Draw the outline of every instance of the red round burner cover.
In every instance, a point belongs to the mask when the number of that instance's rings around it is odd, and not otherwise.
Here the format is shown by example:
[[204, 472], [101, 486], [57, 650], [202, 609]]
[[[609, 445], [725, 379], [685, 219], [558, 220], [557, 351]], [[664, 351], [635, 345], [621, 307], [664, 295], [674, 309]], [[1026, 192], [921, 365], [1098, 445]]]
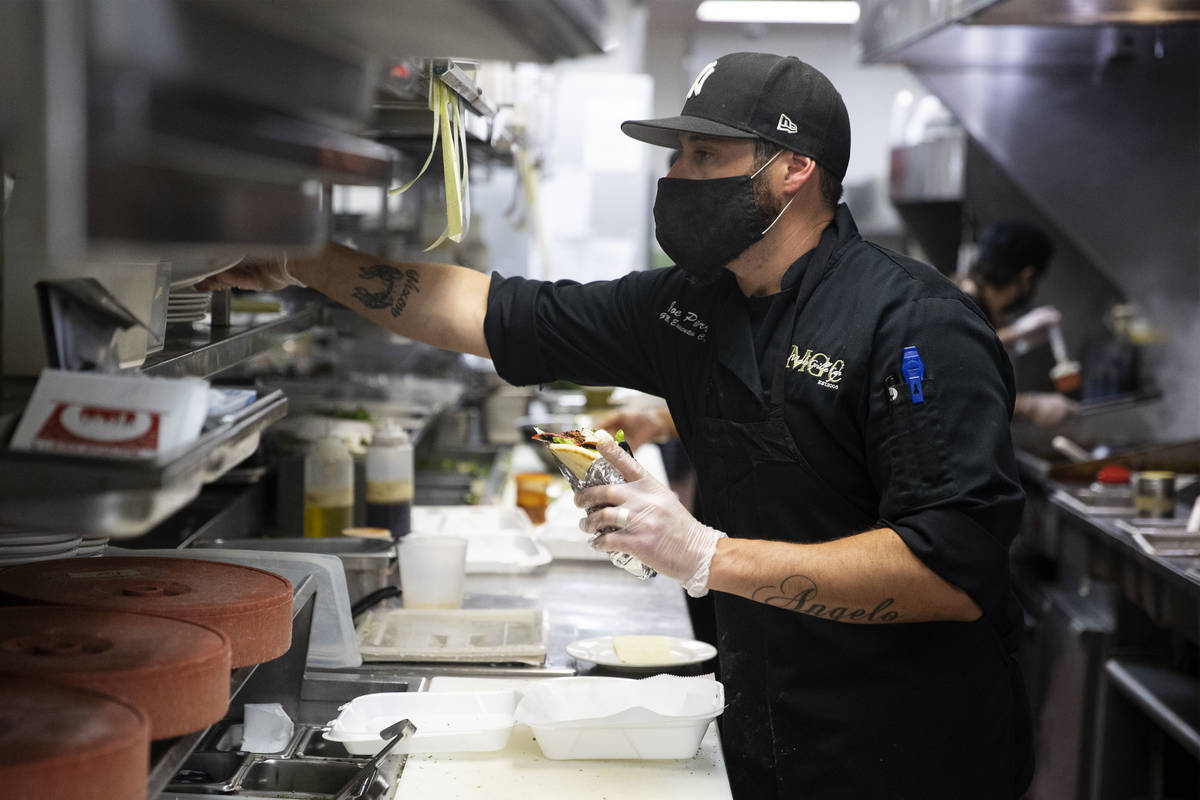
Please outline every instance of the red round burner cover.
[[229, 703], [230, 644], [227, 636], [214, 628], [166, 617], [63, 606], [0, 607], [0, 671], [62, 683], [111, 695], [139, 707], [151, 721], [151, 739], [161, 739], [201, 730], [222, 718]]
[[30, 563], [0, 570], [0, 593], [25, 602], [71, 605], [172, 617], [209, 626], [225, 633], [231, 641], [233, 668], [259, 663], [281, 656], [290, 647], [292, 587], [288, 579], [267, 571], [247, 566], [190, 559], [126, 556], [66, 559]]
[[56, 800], [144, 800], [149, 766], [149, 723], [142, 711], [116, 698], [64, 685], [5, 676], [0, 682], [0, 787], [5, 798], [52, 798]]

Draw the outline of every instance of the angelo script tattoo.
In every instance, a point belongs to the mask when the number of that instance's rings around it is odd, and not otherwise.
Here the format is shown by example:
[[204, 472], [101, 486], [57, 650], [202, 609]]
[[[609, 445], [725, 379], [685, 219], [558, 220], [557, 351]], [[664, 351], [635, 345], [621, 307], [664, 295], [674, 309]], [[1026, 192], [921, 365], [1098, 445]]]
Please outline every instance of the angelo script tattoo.
[[788, 577], [777, 586], [763, 586], [754, 591], [751, 599], [765, 604], [831, 620], [841, 620], [864, 623], [894, 622], [900, 618], [899, 613], [889, 609], [894, 603], [894, 598], [885, 598], [872, 609], [841, 606], [829, 607], [825, 604], [817, 602], [818, 588], [812, 578], [797, 574]]
[[411, 294], [420, 292], [420, 274], [415, 268], [404, 271], [386, 264], [377, 264], [361, 268], [359, 274], [362, 279], [369, 281], [382, 281], [382, 288], [374, 292], [366, 286], [355, 287], [352, 296], [369, 309], [380, 309], [389, 308], [392, 315], [398, 317], [403, 313]]

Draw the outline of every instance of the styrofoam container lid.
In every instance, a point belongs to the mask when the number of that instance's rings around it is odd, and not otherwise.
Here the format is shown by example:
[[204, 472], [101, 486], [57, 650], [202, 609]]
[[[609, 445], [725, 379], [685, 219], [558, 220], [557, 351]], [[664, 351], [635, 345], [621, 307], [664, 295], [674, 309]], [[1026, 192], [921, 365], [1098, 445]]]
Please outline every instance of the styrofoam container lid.
[[723, 685], [709, 678], [661, 675], [641, 680], [594, 677], [566, 678], [541, 682], [528, 686], [516, 712], [517, 721], [529, 725], [544, 756], [552, 759], [686, 759], [695, 754], [710, 724], [724, 709]]
[[554, 679], [533, 684], [526, 689], [516, 712], [516, 721], [531, 725], [556, 726], [655, 724], [665, 722], [715, 718], [724, 709], [724, 692], [722, 683], [706, 677], [684, 677], [669, 675], [658, 675], [650, 678], [638, 679], [607, 677], [582, 677]]
[[499, 750], [506, 745], [513, 726], [518, 694], [513, 688], [484, 691], [429, 693], [375, 693], [356, 698], [341, 708], [341, 712], [324, 735], [326, 739], [343, 743], [349, 752], [356, 755], [373, 755], [385, 744], [378, 732], [406, 717], [416, 726], [416, 733], [396, 746], [392, 752], [405, 753], [479, 752]]

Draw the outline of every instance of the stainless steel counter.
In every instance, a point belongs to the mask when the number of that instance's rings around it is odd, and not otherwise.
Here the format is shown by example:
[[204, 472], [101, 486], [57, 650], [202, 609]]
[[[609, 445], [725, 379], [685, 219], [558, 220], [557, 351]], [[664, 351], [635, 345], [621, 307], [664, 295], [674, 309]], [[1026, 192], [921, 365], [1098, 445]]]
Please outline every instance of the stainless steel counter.
[[[1148, 796], [1174, 773], [1194, 774], [1200, 755], [1200, 678], [1191, 655], [1200, 643], [1200, 558], [1166, 556], [1136, 539], [1128, 525], [1155, 522], [1137, 518], [1135, 510], [1087, 493], [1082, 487], [1052, 480], [1032, 459], [1019, 460], [1028, 497], [1022, 547], [1014, 547], [1014, 582], [1036, 623], [1031, 627], [1021, 652], [1037, 723], [1039, 770], [1029, 791], [1030, 800]], [[1173, 522], [1182, 529], [1189, 509], [1179, 502]], [[1194, 796], [1195, 781], [1179, 791], [1179, 796]]]
[[549, 618], [547, 666], [567, 668], [591, 668], [590, 664], [576, 665], [565, 649], [568, 644], [579, 639], [612, 634], [655, 634], [691, 638], [692, 630], [682, 589], [676, 581], [661, 575], [643, 582], [607, 562], [583, 562], [557, 561], [533, 575], [471, 575], [466, 579], [467, 594], [484, 594], [489, 598], [499, 595], [521, 595], [541, 604]]
[[[620, 674], [589, 662], [577, 663], [565, 650], [572, 641], [603, 635], [653, 634], [690, 638], [693, 634], [683, 593], [678, 583], [662, 575], [642, 582], [607, 562], [556, 561], [531, 574], [485, 574], [466, 576], [464, 607], [524, 607], [541, 605], [548, 621], [547, 657], [543, 665], [503, 664], [369, 662], [354, 670], [339, 668], [336, 673], [355, 672], [374, 679], [389, 676], [547, 677], [580, 674]], [[669, 670], [677, 674], [700, 674], [714, 670], [715, 660], [702, 664]]]

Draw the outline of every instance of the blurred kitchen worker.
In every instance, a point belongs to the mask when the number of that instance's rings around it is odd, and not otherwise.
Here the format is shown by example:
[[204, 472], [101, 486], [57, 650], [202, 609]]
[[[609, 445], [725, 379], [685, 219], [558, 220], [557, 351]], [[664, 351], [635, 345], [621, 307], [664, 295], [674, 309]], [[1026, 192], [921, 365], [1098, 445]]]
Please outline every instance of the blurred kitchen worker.
[[620, 385], [664, 398], [698, 476], [703, 523], [609, 440], [598, 446], [630, 482], [584, 490], [575, 497], [580, 507], [603, 506], [584, 519], [586, 530], [619, 529], [596, 540], [599, 547], [630, 552], [696, 594], [714, 591], [726, 706], [721, 727], [728, 774], [737, 800], [812, 798], [979, 800], [1020, 798], [1032, 774], [1028, 702], [1014, 654], [1022, 615], [1009, 586], [1008, 553], [1024, 504], [1009, 430], [1014, 385], [1008, 357], [983, 313], [936, 269], [862, 240], [840, 193], [850, 154], [850, 124], [842, 98], [823, 73], [792, 57], [736, 52], [709, 63], [693, 81], [679, 117], [623, 123], [627, 135], [684, 152], [657, 188], [656, 238], [678, 266], [585, 284], [487, 276], [447, 265], [389, 262], [332, 245], [314, 261], [244, 265], [205, 285], [277, 286], [296, 278], [405, 336], [494, 359], [499, 375], [519, 386], [564, 379], [585, 385]]
[[[1050, 305], [1028, 310], [1040, 279], [1044, 276], [1053, 255], [1053, 244], [1039, 228], [1029, 224], [1007, 220], [988, 227], [980, 237], [976, 261], [958, 285], [984, 309], [1004, 346], [1018, 355], [1047, 339], [1050, 330], [1061, 323], [1061, 313]], [[1028, 419], [1038, 426], [1049, 427], [1057, 425], [1078, 411], [1077, 404], [1058, 392], [1017, 392], [1013, 417]]]

